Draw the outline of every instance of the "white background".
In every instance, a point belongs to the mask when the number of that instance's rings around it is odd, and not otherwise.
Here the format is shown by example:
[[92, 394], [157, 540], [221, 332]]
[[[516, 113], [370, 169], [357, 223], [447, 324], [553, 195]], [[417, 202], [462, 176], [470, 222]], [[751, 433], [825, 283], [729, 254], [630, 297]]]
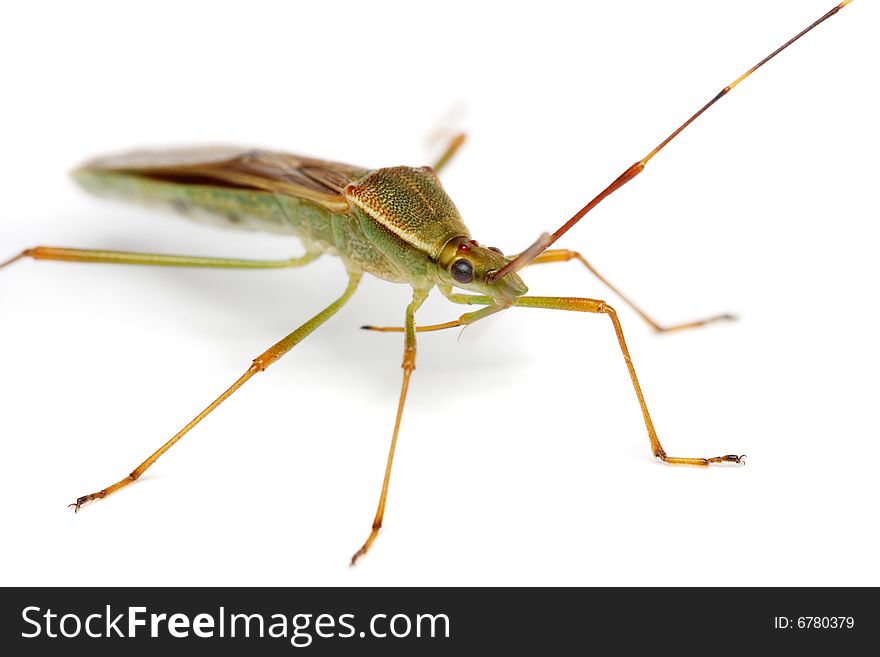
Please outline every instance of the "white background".
[[[467, 330], [422, 336], [392, 479], [385, 528], [367, 558], [351, 570], [347, 560], [368, 534], [380, 488], [400, 379], [401, 337], [358, 331], [359, 324], [401, 322], [409, 289], [369, 278], [345, 310], [267, 373], [257, 377], [173, 449], [137, 484], [74, 515], [65, 504], [121, 478], [233, 381], [257, 354], [339, 295], [346, 279], [338, 261], [328, 257], [305, 269], [273, 272], [199, 271], [24, 261], [0, 272], [0, 330], [3, 529], [0, 581], [4, 584], [330, 585], [335, 584], [570, 584], [879, 585], [877, 533], [878, 216], [876, 199], [878, 8], [875, 2], [855, 2], [735, 90], [558, 244], [582, 250], [606, 275], [663, 321], [676, 322], [727, 310], [741, 314], [739, 323], [657, 337], [575, 263], [541, 267], [525, 274], [533, 293], [605, 297], [617, 305], [661, 440], [672, 455], [749, 454], [747, 467], [672, 468], [652, 459], [636, 401], [607, 318], [515, 309]], [[426, 163], [440, 150], [426, 139], [444, 120], [469, 131], [469, 142], [443, 179], [476, 238], [512, 253], [559, 224], [734, 77], [831, 7], [832, 0], [789, 1], [743, 0], [735, 3], [675, 2], [467, 3], [282, 2], [16, 3], [0, 13], [2, 76], [0, 258], [36, 244], [271, 258], [299, 253], [296, 239], [223, 231], [88, 197], [72, 186], [65, 171], [87, 156], [134, 146], [217, 142], [264, 146], [374, 167]], [[418, 317], [423, 322], [447, 320], [462, 312], [437, 295]]]

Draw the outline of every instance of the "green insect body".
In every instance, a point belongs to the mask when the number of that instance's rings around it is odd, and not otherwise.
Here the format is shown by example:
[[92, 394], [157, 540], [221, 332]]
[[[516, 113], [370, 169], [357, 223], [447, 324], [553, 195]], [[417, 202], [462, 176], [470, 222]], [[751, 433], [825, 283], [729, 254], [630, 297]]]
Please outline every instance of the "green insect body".
[[[474, 243], [455, 206], [431, 167], [397, 167], [369, 170], [274, 152], [224, 148], [145, 151], [96, 159], [75, 170], [72, 177], [86, 190], [97, 195], [170, 210], [194, 220], [219, 226], [299, 236], [309, 254], [331, 253], [341, 258], [349, 272], [368, 273], [392, 282], [407, 283], [422, 291], [438, 285], [463, 285], [467, 289], [511, 300], [528, 291], [516, 275], [501, 280], [494, 291], [485, 277], [508, 262], [498, 253]], [[467, 244], [468, 259], [476, 272], [470, 285], [454, 281], [447, 271], [456, 250], [443, 249], [449, 244]], [[344, 178], [323, 179], [319, 186], [310, 178], [285, 186], [278, 179], [306, 161], [311, 172], [344, 171]], [[245, 166], [260, 173], [260, 180], [237, 175]], [[271, 169], [253, 166], [255, 162], [271, 165]]]

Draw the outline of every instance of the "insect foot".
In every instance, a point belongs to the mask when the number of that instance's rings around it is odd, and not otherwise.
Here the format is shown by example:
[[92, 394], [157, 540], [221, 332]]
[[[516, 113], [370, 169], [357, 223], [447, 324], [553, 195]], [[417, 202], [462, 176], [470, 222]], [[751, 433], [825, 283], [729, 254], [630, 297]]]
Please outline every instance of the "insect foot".
[[685, 323], [665, 326], [658, 324], [652, 320], [648, 320], [655, 332], [660, 333], [666, 333], [675, 332], [687, 329], [697, 328], [720, 322], [729, 322], [736, 321], [740, 318], [736, 315], [731, 313], [725, 313], [699, 320]]
[[73, 508], [75, 513], [78, 513], [82, 505], [90, 501], [104, 497], [106, 491], [102, 491], [99, 493], [91, 494], [79, 497], [74, 503], [68, 505], [68, 508]]
[[744, 465], [746, 456], [745, 454], [741, 455], [726, 455], [707, 459], [709, 463], [731, 463]]
[[349, 566], [352, 567], [356, 565], [357, 561], [367, 553], [376, 538], [381, 527], [381, 522], [376, 521], [373, 525], [369, 536], [363, 545], [351, 558]]
[[0, 263], [0, 268], [6, 267], [23, 258], [28, 254], [24, 251], [15, 256], [12, 257], [7, 260]]
[[123, 479], [113, 485], [94, 493], [79, 497], [73, 504], [67, 506], [73, 507], [75, 512], [78, 512], [81, 506], [86, 503], [97, 499], [101, 499], [130, 484], [139, 478], [145, 468], [141, 466]]
[[745, 461], [746, 455], [739, 455], [731, 454], [707, 458], [696, 458], [674, 457], [667, 456], [665, 452], [662, 448], [657, 448], [654, 453], [655, 457], [668, 464], [679, 465], [708, 466], [712, 464], [731, 463], [744, 465]]

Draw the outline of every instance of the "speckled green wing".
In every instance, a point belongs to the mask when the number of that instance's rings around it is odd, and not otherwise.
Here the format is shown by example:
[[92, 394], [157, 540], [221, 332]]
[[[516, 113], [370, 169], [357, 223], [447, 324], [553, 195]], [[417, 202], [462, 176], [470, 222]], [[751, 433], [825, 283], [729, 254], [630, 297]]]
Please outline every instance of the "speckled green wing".
[[140, 150], [97, 158], [83, 164], [79, 171], [101, 171], [127, 173], [154, 180], [180, 184], [222, 186], [249, 189], [284, 194], [311, 201], [333, 212], [346, 212], [349, 208], [348, 201], [342, 192], [347, 185], [358, 180], [370, 171], [361, 167], [304, 157], [281, 152], [235, 147], [205, 147], [152, 150]]

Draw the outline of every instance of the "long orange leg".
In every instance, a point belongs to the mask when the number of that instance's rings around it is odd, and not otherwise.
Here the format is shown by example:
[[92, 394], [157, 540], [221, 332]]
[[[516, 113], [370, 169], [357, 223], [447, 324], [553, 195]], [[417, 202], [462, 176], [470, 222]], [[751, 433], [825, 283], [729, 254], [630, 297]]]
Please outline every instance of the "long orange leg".
[[[415, 332], [429, 332], [466, 326], [505, 309], [511, 306], [497, 305], [491, 297], [477, 295], [452, 293], [450, 288], [439, 286], [442, 293], [455, 303], [481, 305], [487, 306], [479, 310], [464, 314], [455, 320], [438, 324], [415, 327]], [[404, 327], [397, 326], [387, 327], [364, 325], [360, 329], [378, 332], [404, 332]]]
[[604, 314], [610, 318], [642, 412], [653, 454], [666, 463], [687, 465], [706, 466], [715, 463], [742, 463], [744, 456], [731, 454], [707, 458], [671, 457], [667, 455], [658, 438], [649, 413], [624, 336], [616, 311], [604, 301], [591, 299], [572, 297], [522, 297], [514, 304], [521, 307], [540, 308]]
[[[742, 463], [745, 456], [732, 454], [707, 458], [697, 457], [671, 457], [667, 455], [659, 440], [652, 422], [624, 336], [616, 311], [604, 301], [577, 297], [537, 297], [525, 296], [517, 300], [514, 305], [520, 307], [540, 308], [603, 314], [607, 315], [611, 320], [642, 412], [653, 454], [666, 463], [687, 465], [706, 466], [715, 463]], [[471, 324], [487, 315], [492, 305], [479, 311], [462, 315], [459, 319], [439, 324], [417, 327], [417, 331], [436, 331]], [[484, 305], [493, 303], [493, 299], [488, 296], [451, 293], [449, 289], [440, 288], [448, 298], [457, 303], [473, 305]], [[366, 329], [385, 332], [401, 332], [401, 327], [361, 327]]]
[[529, 263], [529, 265], [561, 262], [577, 260], [591, 273], [639, 315], [655, 332], [670, 332], [693, 328], [701, 327], [711, 323], [735, 320], [737, 316], [730, 314], [721, 314], [690, 322], [671, 325], [663, 325], [656, 321], [631, 300], [596, 270], [594, 266], [578, 252], [565, 249], [551, 249], [544, 252]]
[[383, 521], [392, 466], [401, 421], [411, 375], [415, 368], [416, 348], [416, 333], [414, 319], [415, 313], [427, 297], [428, 291], [414, 290], [413, 299], [406, 309], [405, 328], [405, 347], [402, 365], [403, 371], [403, 378], [392, 436], [379, 502], [370, 533], [364, 543], [351, 559], [352, 567], [358, 559], [367, 553], [377, 536]]
[[177, 433], [124, 478], [112, 485], [93, 493], [79, 497], [71, 506], [77, 511], [83, 504], [93, 500], [103, 498], [133, 483], [161, 456], [202, 420], [237, 390], [255, 374], [263, 371], [289, 351], [339, 310], [355, 292], [361, 278], [360, 273], [351, 273], [348, 285], [342, 296], [287, 336], [257, 357], [243, 375], [207, 407]]
[[38, 246], [24, 250], [16, 256], [0, 264], [0, 269], [26, 257], [38, 260], [48, 260], [72, 262], [140, 265], [209, 268], [258, 269], [298, 267], [307, 264], [319, 257], [319, 253], [308, 253], [300, 257], [281, 260], [257, 260], [162, 254], [106, 250], [100, 250], [59, 247]]

